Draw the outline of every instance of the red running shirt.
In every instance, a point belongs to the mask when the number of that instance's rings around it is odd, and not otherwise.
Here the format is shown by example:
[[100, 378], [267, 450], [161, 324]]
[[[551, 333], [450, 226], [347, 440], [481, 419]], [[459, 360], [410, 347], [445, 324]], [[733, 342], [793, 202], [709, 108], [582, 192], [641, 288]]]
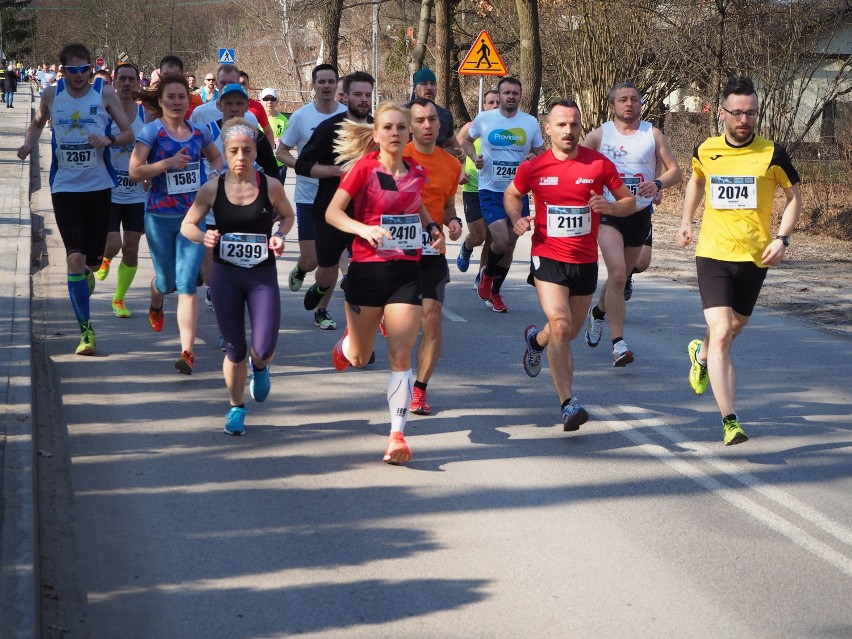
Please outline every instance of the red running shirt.
[[[378, 226], [382, 224], [382, 215], [418, 214], [422, 200], [422, 193], [427, 174], [420, 164], [408, 157], [402, 158], [410, 171], [404, 176], [394, 177], [378, 162], [378, 151], [368, 154], [356, 162], [352, 168], [343, 176], [339, 188], [347, 192], [354, 201], [354, 219], [367, 225]], [[363, 238], [356, 236], [353, 241], [352, 250], [352, 262], [382, 262], [394, 260], [404, 260], [419, 261], [421, 249], [410, 250], [374, 248]], [[420, 237], [419, 230], [421, 226], [418, 221], [418, 242]]]
[[593, 193], [602, 194], [604, 186], [613, 192], [624, 185], [614, 164], [601, 153], [581, 146], [574, 160], [558, 160], [550, 150], [529, 161], [520, 164], [513, 182], [516, 189], [523, 194], [532, 192], [535, 204], [534, 229], [532, 240], [532, 255], [544, 257], [566, 263], [581, 264], [597, 262], [598, 258], [597, 240], [600, 215], [588, 211], [588, 203]]

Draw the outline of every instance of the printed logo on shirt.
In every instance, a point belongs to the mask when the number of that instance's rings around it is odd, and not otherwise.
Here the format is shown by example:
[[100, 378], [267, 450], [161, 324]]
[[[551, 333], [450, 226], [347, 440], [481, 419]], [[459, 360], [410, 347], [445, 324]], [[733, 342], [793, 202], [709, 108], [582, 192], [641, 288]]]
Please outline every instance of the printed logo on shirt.
[[90, 115], [97, 115], [97, 107], [96, 105], [92, 105], [91, 107], [90, 105]]
[[576, 179], [576, 184], [592, 184], [594, 183], [594, 179], [588, 178], [583, 178], [581, 177]]
[[611, 145], [602, 145], [601, 149], [600, 149], [603, 154], [613, 160], [617, 160], [625, 157], [628, 153], [622, 145], [618, 147]]
[[557, 186], [559, 182], [558, 176], [550, 176], [546, 177], [540, 177], [539, 186]]
[[495, 146], [511, 146], [513, 145], [523, 147], [527, 141], [527, 134], [525, 130], [521, 128], [507, 129], [497, 129], [491, 132], [488, 136], [488, 142]]

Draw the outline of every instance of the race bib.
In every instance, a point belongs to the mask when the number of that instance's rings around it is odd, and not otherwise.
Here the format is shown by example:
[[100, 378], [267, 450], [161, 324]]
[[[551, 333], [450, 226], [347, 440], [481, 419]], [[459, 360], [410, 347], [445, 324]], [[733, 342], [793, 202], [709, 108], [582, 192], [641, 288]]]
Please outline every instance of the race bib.
[[731, 209], [757, 209], [756, 177], [750, 176], [711, 176], [710, 191], [710, 203], [713, 208], [718, 210]]
[[493, 160], [492, 163], [492, 180], [495, 182], [509, 182], [514, 179], [519, 163], [517, 162]]
[[641, 179], [640, 177], [629, 177], [621, 176], [624, 183], [628, 188], [631, 194], [635, 197], [639, 195], [639, 186]]
[[264, 234], [225, 233], [220, 239], [219, 246], [219, 256], [224, 261], [245, 268], [251, 268], [265, 261], [268, 257], [268, 237]]
[[583, 236], [591, 233], [591, 212], [589, 207], [572, 207], [547, 205], [547, 236], [553, 238], [563, 238]]
[[391, 239], [384, 238], [380, 248], [388, 250], [394, 249], [401, 250], [415, 250], [421, 247], [421, 232], [422, 228], [419, 214], [403, 214], [399, 215], [381, 215], [381, 226], [391, 234]]
[[71, 143], [64, 143], [59, 145], [59, 160], [60, 164], [63, 168], [76, 169], [88, 169], [96, 167], [97, 163], [97, 158], [95, 149], [89, 144], [84, 142], [75, 144]]
[[139, 193], [138, 184], [130, 179], [129, 171], [120, 170], [116, 169], [117, 185], [112, 191], [116, 193], [129, 195]]
[[436, 249], [431, 246], [433, 241], [430, 234], [430, 231], [421, 228], [422, 244], [422, 256], [431, 255], [441, 255], [441, 251]]
[[196, 162], [190, 162], [182, 169], [171, 169], [166, 172], [167, 188], [167, 193], [171, 195], [188, 193], [197, 191], [201, 187], [200, 178], [200, 163]]

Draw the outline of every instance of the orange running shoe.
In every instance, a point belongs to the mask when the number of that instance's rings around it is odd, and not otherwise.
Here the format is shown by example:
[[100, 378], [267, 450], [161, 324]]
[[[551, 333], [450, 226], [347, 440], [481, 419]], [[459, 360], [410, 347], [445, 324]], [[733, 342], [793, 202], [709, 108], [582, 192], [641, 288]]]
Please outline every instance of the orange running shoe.
[[188, 351], [182, 351], [180, 358], [175, 362], [175, 367], [179, 372], [187, 375], [191, 375], [193, 371], [194, 357], [192, 353]]
[[158, 333], [162, 331], [164, 326], [164, 317], [163, 308], [155, 309], [150, 307], [148, 316], [151, 327], [153, 331]]
[[343, 352], [342, 346], [344, 338], [348, 335], [348, 325], [344, 331], [343, 335], [333, 348], [332, 355], [332, 360], [334, 368], [338, 371], [343, 371], [351, 365], [350, 361], [346, 357]]
[[411, 451], [406, 442], [401, 432], [392, 432], [389, 438], [383, 461], [392, 465], [398, 465], [410, 461], [412, 457]]

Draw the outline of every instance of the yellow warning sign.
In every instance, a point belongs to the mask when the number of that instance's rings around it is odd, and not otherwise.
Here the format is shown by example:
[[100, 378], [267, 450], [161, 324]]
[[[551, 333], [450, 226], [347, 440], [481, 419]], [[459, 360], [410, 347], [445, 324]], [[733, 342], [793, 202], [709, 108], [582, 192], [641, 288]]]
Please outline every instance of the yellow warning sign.
[[463, 75], [478, 75], [503, 76], [508, 74], [507, 68], [497, 51], [490, 36], [486, 30], [482, 30], [474, 41], [472, 46], [459, 67], [458, 74]]

